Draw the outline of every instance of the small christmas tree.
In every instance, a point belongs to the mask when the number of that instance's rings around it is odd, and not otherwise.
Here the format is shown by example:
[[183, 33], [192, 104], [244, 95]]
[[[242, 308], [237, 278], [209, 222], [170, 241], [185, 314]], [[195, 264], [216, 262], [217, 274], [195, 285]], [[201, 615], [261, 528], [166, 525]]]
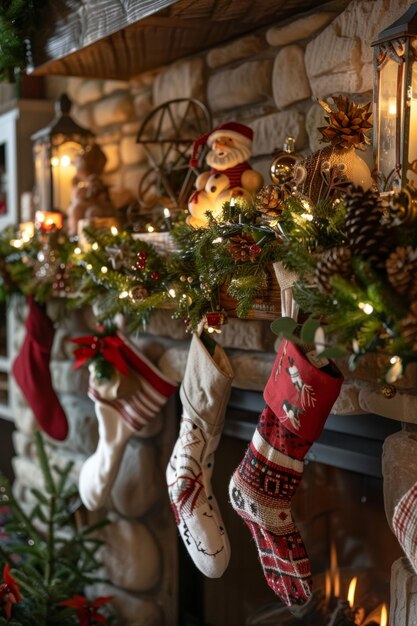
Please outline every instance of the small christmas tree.
[[93, 525], [79, 527], [76, 520], [76, 513], [80, 505], [76, 486], [69, 481], [72, 463], [61, 469], [50, 466], [40, 432], [35, 434], [37, 454], [44, 481], [44, 490], [32, 489], [36, 503], [28, 514], [16, 499], [9, 483], [4, 477], [0, 476], [0, 500], [6, 511], [6, 521], [4, 527], [4, 537], [0, 545], [0, 569], [3, 573], [3, 579], [0, 583], [0, 625], [18, 626], [51, 625], [69, 626], [76, 625], [110, 624], [112, 619], [99, 611], [110, 601], [110, 597], [97, 598], [90, 601], [85, 596], [85, 587], [98, 580], [97, 571], [100, 565], [96, 558], [97, 550], [101, 544], [96, 532], [107, 522], [101, 521]]

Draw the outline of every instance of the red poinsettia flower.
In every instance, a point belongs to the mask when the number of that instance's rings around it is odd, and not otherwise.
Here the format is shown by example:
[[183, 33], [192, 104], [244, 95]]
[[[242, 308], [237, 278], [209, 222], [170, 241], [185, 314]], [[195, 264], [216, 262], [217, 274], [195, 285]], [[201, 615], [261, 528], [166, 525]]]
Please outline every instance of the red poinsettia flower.
[[3, 571], [3, 581], [0, 585], [0, 603], [4, 605], [4, 609], [6, 616], [7, 620], [9, 620], [11, 616], [12, 606], [17, 603], [24, 599], [20, 593], [19, 587], [15, 579], [10, 573], [10, 565], [6, 564]]
[[100, 624], [107, 624], [107, 619], [96, 610], [99, 608], [110, 602], [113, 598], [112, 596], [103, 596], [97, 598], [91, 602], [81, 595], [75, 595], [69, 599], [61, 602], [58, 604], [75, 609], [79, 622], [80, 626], [90, 626], [97, 623]]

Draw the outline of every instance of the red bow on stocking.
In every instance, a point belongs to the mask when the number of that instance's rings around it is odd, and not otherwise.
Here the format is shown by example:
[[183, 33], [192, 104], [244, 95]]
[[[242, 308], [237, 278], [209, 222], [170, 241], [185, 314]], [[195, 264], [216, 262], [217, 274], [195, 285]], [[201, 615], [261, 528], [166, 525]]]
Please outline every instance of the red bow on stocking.
[[128, 375], [128, 365], [122, 355], [121, 349], [124, 345], [122, 340], [116, 335], [106, 335], [101, 337], [94, 335], [70, 339], [69, 341], [77, 344], [81, 344], [80, 348], [75, 349], [74, 354], [76, 360], [74, 364], [74, 368], [78, 368], [95, 357], [100, 356], [113, 365], [121, 374]]

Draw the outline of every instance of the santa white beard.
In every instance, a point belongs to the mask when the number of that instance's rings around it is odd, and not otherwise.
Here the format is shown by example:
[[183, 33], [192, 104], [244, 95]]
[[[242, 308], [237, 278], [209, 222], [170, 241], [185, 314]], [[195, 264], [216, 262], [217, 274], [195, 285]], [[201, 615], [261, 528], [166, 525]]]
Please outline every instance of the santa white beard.
[[214, 169], [222, 171], [244, 162], [248, 160], [251, 155], [251, 151], [249, 147], [242, 145], [243, 146], [233, 148], [225, 146], [222, 147], [220, 155], [213, 149], [210, 150], [206, 156], [206, 163]]

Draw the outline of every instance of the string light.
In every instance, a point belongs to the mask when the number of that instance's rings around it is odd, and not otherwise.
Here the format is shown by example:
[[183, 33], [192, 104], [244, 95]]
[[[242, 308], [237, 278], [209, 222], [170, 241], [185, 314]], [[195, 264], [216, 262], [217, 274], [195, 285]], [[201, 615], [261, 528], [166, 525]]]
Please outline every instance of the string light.
[[155, 229], [154, 228], [152, 225], [147, 225], [147, 228], [146, 226], [148, 233], [150, 233], [154, 232]]
[[220, 236], [218, 237], [213, 240], [212, 241], [213, 244], [221, 243], [223, 241], [223, 237]]
[[99, 246], [100, 245], [96, 242], [95, 241], [92, 245], [92, 250], [96, 251], [97, 249], [98, 251]]
[[106, 266], [102, 266], [101, 268], [101, 272], [104, 274], [108, 272], [108, 268]]
[[168, 293], [171, 298], [175, 298], [176, 296], [176, 291], [172, 288], [168, 290]]
[[366, 315], [370, 315], [374, 310], [373, 306], [369, 303], [360, 302], [359, 301], [358, 306]]
[[116, 236], [118, 234], [118, 230], [116, 226], [112, 225], [114, 226], [111, 226], [110, 230], [112, 234], [112, 235]]
[[129, 296], [129, 292], [124, 290], [125, 291], [120, 292], [119, 297], [119, 299], [124, 299], [128, 297]]
[[94, 267], [90, 264], [87, 264], [86, 267], [87, 271], [91, 271], [93, 268]]
[[80, 247], [76, 247], [74, 250], [74, 254], [79, 255], [83, 252], [82, 251]]

